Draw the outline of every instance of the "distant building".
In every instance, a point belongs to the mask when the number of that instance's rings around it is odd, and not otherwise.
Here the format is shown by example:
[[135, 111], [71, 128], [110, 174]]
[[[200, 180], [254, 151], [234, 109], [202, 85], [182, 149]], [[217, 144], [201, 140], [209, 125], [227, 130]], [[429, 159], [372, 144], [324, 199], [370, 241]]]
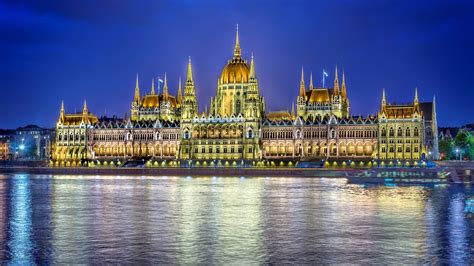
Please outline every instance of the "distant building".
[[50, 159], [51, 147], [51, 138], [54, 138], [55, 130], [48, 129], [44, 128], [34, 125], [30, 125], [16, 129], [15, 134], [11, 143], [11, 148], [13, 151], [13, 155], [14, 159], [29, 160], [45, 160]]

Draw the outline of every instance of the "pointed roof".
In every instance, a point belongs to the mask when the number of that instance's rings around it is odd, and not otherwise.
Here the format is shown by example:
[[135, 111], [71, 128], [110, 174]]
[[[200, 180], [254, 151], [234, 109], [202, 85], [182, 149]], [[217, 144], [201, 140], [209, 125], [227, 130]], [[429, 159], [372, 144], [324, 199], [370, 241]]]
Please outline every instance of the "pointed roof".
[[236, 36], [235, 43], [234, 54], [234, 58], [240, 58], [241, 56], [241, 50], [239, 40], [239, 30], [238, 25], [237, 23], [236, 30]]
[[151, 94], [152, 95], [156, 94], [155, 93], [154, 84], [154, 79], [152, 79]]
[[343, 69], [342, 78], [342, 90], [341, 94], [343, 99], [346, 99], [347, 98], [347, 94], [345, 82], [345, 74]]
[[134, 101], [138, 103], [139, 101], [140, 103], [140, 97], [139, 84], [138, 75], [137, 73], [136, 80], [136, 84], [134, 97]]
[[338, 75], [337, 66], [336, 64], [335, 73], [334, 88], [334, 95], [337, 95], [335, 96], [339, 95], [339, 88]]
[[254, 56], [252, 51], [251, 57], [250, 72], [250, 79], [254, 79], [256, 78], [255, 69]]
[[181, 77], [179, 77], [178, 92], [177, 99], [177, 103], [180, 104], [182, 103], [182, 92]]
[[168, 92], [167, 77], [167, 73], [165, 72], [164, 80], [163, 93], [163, 98], [164, 100], [168, 100], [168, 94], [169, 96]]
[[304, 76], [304, 69], [302, 66], [301, 74], [300, 89], [300, 96], [303, 97], [305, 96], [305, 91]]
[[314, 89], [313, 83], [312, 70], [310, 73], [310, 85], [309, 86], [310, 90]]
[[193, 83], [193, 76], [192, 67], [191, 58], [189, 55], [188, 63], [187, 72], [186, 81], [186, 85], [192, 85]]

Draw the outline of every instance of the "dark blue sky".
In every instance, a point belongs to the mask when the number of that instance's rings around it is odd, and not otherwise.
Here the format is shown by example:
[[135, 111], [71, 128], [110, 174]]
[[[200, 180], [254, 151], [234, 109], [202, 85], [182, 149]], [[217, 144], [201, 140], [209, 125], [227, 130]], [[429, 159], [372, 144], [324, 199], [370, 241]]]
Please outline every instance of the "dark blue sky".
[[1, 88], [0, 109], [1, 114], [0, 128], [12, 128], [31, 123], [52, 127], [57, 119], [61, 100], [65, 101], [66, 111], [71, 112], [82, 109], [83, 100], [87, 99], [90, 110], [98, 115], [122, 115], [129, 110], [134, 91], [135, 75], [139, 73], [142, 93], [150, 89], [151, 79], [167, 72], [171, 91], [175, 94], [179, 75], [184, 78], [188, 56], [192, 56], [199, 107], [202, 111], [209, 102], [209, 97], [215, 95], [217, 79], [223, 67], [232, 55], [235, 33], [235, 24], [239, 22], [241, 46], [244, 57], [249, 58], [254, 52], [261, 93], [266, 97], [267, 110], [290, 109], [298, 93], [301, 66], [305, 67], [307, 79], [312, 69], [315, 82], [320, 82], [322, 69], [328, 69], [332, 83], [335, 64], [344, 71], [353, 115], [376, 113], [380, 106], [381, 90], [385, 87], [389, 102], [412, 102], [415, 87], [419, 87], [420, 100], [430, 100], [436, 94], [439, 124], [443, 126], [457, 125], [473, 122], [474, 76], [474, 1], [211, 1], [31, 1], [0, 1], [0, 84]]

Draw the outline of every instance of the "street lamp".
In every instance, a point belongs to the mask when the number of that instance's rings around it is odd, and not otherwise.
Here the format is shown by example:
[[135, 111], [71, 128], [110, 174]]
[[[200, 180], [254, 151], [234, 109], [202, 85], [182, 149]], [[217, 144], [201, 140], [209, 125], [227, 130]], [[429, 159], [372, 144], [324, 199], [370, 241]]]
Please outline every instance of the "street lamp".
[[458, 157], [459, 155], [459, 159], [460, 161], [460, 152], [459, 148], [456, 148], [456, 157]]

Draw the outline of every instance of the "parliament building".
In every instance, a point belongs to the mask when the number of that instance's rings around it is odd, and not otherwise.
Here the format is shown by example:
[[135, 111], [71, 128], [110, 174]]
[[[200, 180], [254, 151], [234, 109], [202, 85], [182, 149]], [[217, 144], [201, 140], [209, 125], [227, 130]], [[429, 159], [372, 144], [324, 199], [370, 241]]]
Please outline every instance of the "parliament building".
[[309, 86], [305, 86], [304, 71], [302, 70], [299, 91], [295, 87], [296, 113], [293, 106], [291, 111], [267, 112], [264, 98], [260, 93], [253, 54], [249, 61], [242, 58], [238, 29], [232, 58], [228, 60], [218, 79], [216, 95], [210, 99], [210, 109], [199, 114], [191, 58], [189, 58], [183, 92], [181, 78], [177, 86], [177, 95], [171, 95], [166, 73], [164, 79], [162, 92], [155, 92], [155, 80], [151, 85], [150, 93], [143, 94], [137, 77], [129, 118], [120, 119], [100, 118], [89, 112], [86, 101], [80, 113], [66, 113], [62, 102], [56, 129], [56, 138], [51, 159], [52, 166], [74, 166], [121, 165], [134, 161], [146, 161], [147, 166], [265, 166], [278, 165], [293, 166], [304, 161], [348, 162], [390, 163], [403, 161], [407, 164], [416, 164], [419, 160], [438, 159], [438, 140], [435, 99], [431, 102], [419, 102], [417, 88], [409, 104], [389, 104], [383, 89], [379, 113], [365, 117], [350, 115], [350, 105], [344, 72], [341, 81], [336, 67], [333, 88], [315, 87], [310, 76]]

